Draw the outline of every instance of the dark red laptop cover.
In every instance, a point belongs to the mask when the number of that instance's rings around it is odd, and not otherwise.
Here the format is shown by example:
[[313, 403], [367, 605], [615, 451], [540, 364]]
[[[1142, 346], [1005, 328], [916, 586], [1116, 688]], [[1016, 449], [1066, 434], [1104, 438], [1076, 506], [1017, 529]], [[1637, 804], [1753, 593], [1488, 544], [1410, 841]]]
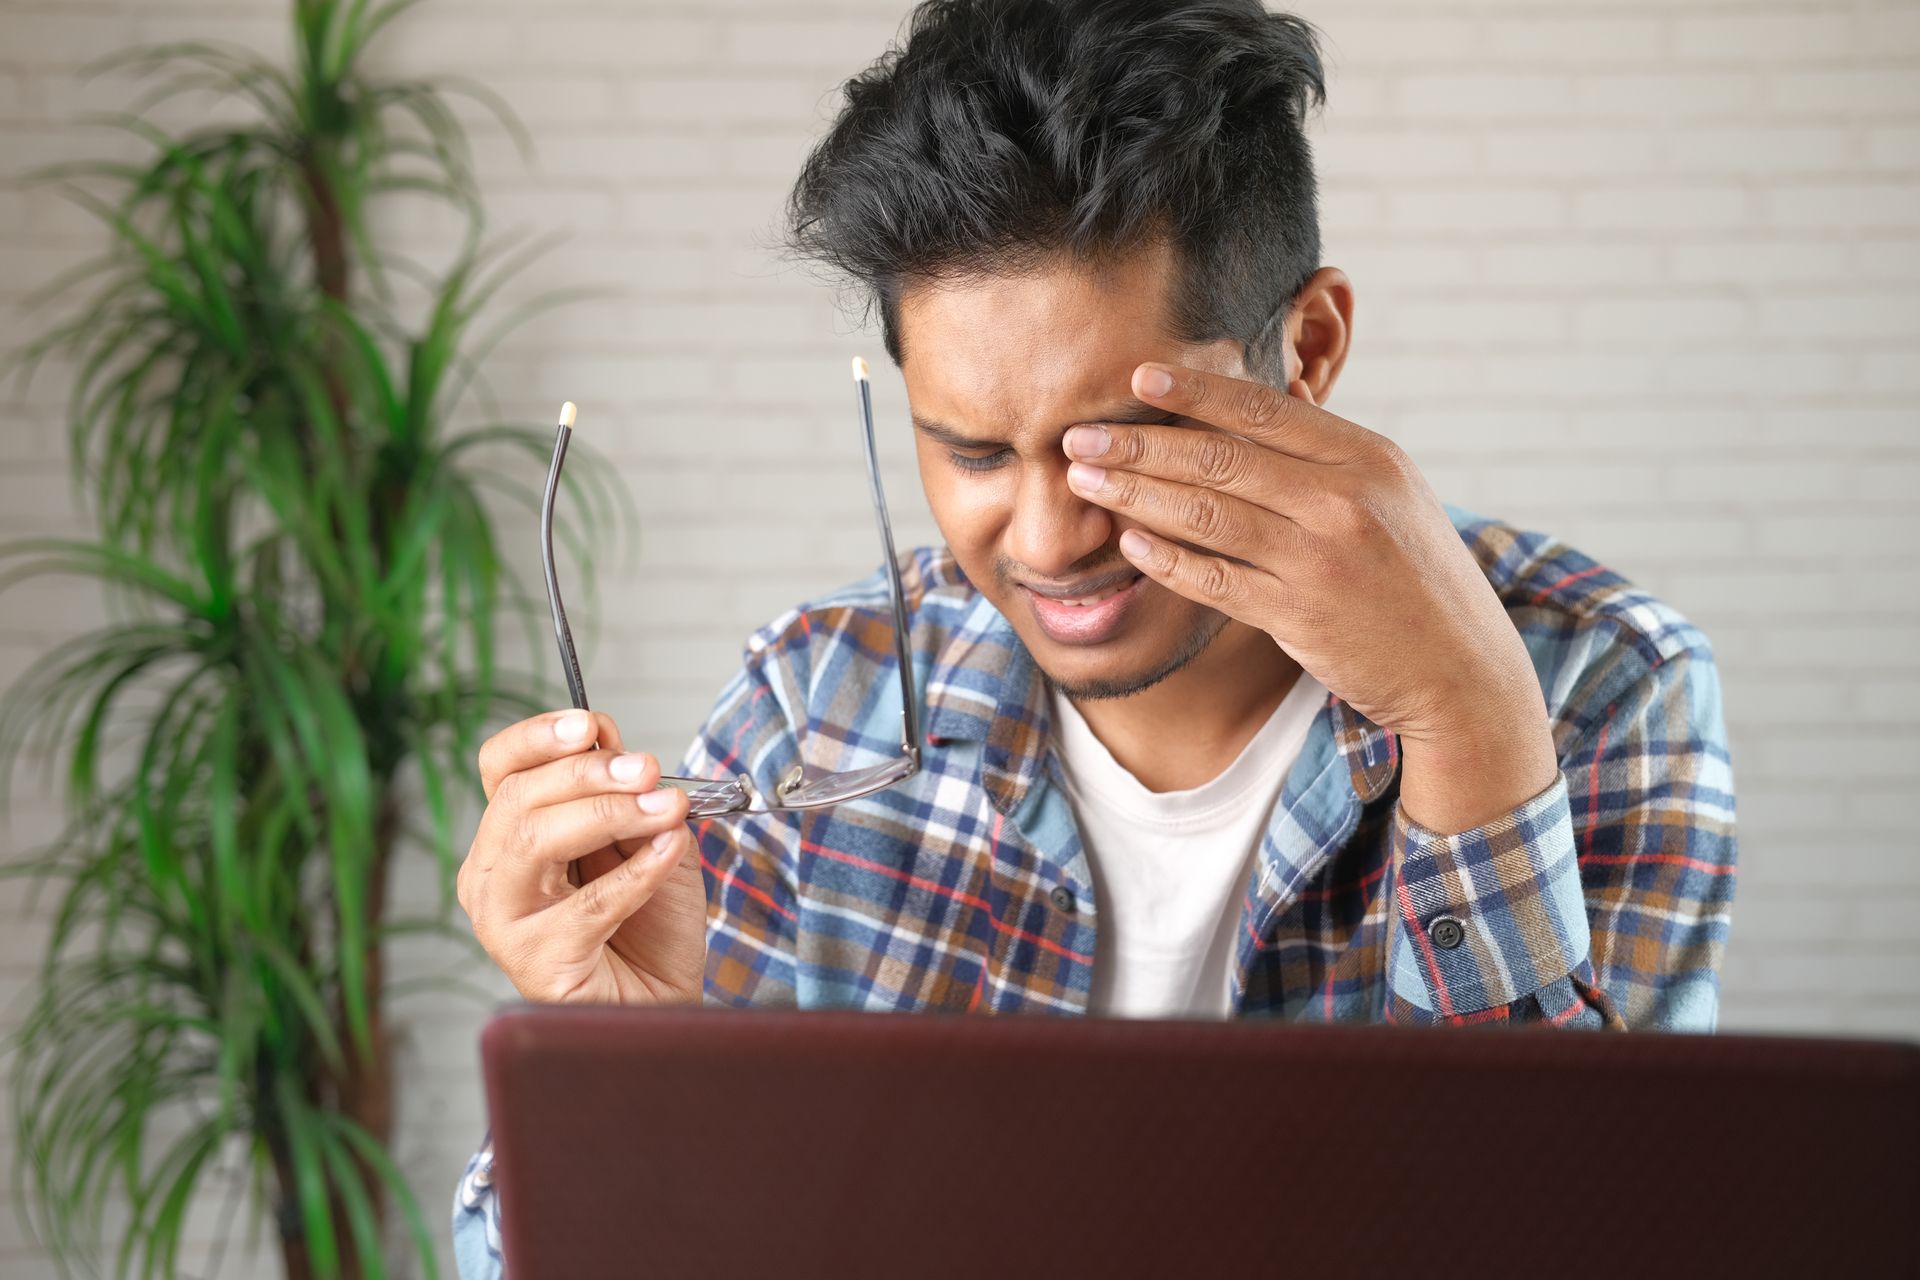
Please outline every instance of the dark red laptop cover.
[[1432, 1029], [860, 1012], [522, 1007], [500, 1012], [482, 1037], [509, 1277], [858, 1277], [1373, 1276], [1683, 1277], [1916, 1274], [1912, 1222], [1920, 1205], [1920, 1046], [1780, 1037], [1610, 1034], [1529, 1029]]

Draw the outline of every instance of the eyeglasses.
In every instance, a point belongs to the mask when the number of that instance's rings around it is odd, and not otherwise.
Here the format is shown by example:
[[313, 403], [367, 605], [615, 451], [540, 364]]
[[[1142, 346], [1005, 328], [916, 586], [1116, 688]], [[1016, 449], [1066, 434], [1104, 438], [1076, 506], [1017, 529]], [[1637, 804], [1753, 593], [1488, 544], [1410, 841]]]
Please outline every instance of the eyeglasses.
[[[902, 585], [876, 457], [870, 381], [866, 362], [856, 356], [852, 363], [873, 507], [883, 549], [891, 602], [895, 648], [902, 701], [902, 756], [865, 769], [811, 774], [803, 764], [795, 764], [779, 780], [770, 799], [756, 788], [750, 776], [743, 773], [730, 780], [705, 780], [662, 775], [661, 785], [677, 785], [689, 791], [689, 817], [710, 818], [724, 815], [822, 809], [871, 795], [916, 774], [921, 766], [920, 741]], [[569, 401], [562, 409], [540, 514], [542, 563], [555, 633], [574, 708], [589, 708], [558, 583], [553, 546], [554, 508], [575, 415], [575, 406]]]

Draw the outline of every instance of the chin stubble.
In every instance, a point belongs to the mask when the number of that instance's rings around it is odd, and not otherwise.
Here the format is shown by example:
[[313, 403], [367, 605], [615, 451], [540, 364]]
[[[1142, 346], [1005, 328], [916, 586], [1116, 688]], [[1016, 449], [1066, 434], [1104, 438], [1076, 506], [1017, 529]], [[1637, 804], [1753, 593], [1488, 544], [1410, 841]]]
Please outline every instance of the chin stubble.
[[1228, 619], [1226, 615], [1215, 612], [1186, 635], [1180, 647], [1167, 662], [1143, 676], [1127, 680], [1099, 679], [1078, 683], [1059, 682], [1042, 669], [1042, 677], [1049, 688], [1065, 694], [1070, 700], [1083, 701], [1123, 698], [1145, 691], [1176, 673], [1199, 657], [1226, 626]]

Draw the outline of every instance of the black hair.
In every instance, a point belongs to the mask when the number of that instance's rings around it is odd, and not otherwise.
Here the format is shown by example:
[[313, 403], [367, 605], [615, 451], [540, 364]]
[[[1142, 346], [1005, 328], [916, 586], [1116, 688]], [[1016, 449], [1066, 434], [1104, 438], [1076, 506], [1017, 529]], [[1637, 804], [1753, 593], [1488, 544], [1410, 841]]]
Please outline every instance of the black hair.
[[925, 0], [911, 13], [905, 39], [844, 86], [845, 106], [804, 164], [788, 204], [788, 240], [795, 250], [853, 278], [878, 308], [887, 352], [901, 361], [897, 307], [901, 286], [980, 273], [1020, 272], [1063, 253], [1095, 261], [1169, 239], [1179, 262], [1171, 318], [1182, 340], [1238, 339], [1254, 369], [1277, 378], [1279, 322], [1319, 264], [1320, 240], [1306, 115], [1324, 100], [1324, 78], [1314, 29], [1297, 17], [1266, 12], [1258, 0]]

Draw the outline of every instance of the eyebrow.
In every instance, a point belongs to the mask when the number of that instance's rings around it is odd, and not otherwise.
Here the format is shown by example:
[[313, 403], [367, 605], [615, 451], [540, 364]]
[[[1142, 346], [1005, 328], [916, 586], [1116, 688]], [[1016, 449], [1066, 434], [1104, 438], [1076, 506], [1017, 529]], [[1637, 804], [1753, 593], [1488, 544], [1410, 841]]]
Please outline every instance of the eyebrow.
[[[1177, 421], [1178, 415], [1135, 400], [1128, 400], [1104, 411], [1078, 419], [1077, 423], [1111, 423], [1117, 425], [1170, 425]], [[947, 425], [915, 414], [912, 418], [914, 428], [936, 442], [957, 449], [984, 449], [1006, 447], [1007, 441], [971, 437]]]

